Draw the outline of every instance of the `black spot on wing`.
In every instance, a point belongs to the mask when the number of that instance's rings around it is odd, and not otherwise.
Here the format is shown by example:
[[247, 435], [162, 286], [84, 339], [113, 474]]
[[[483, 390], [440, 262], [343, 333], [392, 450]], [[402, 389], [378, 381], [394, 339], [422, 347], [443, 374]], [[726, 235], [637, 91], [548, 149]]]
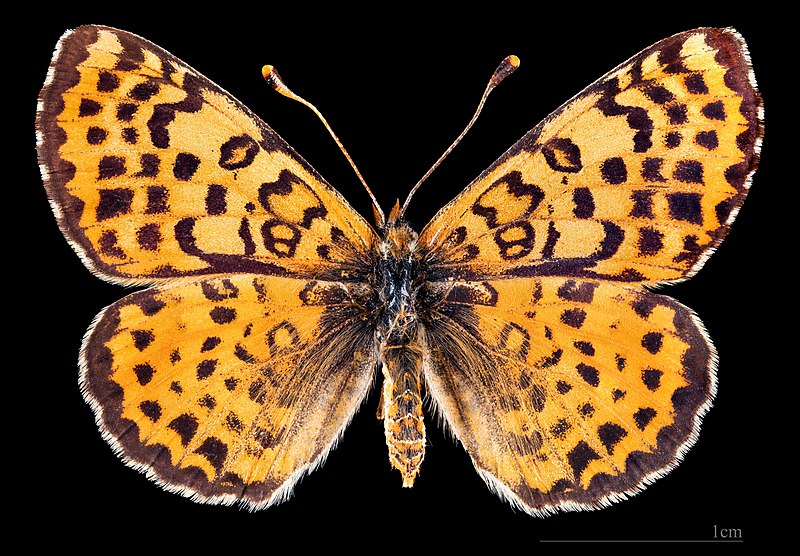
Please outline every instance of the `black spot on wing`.
[[724, 121], [726, 119], [726, 115], [724, 103], [720, 100], [709, 103], [704, 106], [701, 111], [706, 118], [710, 120]]
[[658, 353], [662, 347], [663, 341], [663, 334], [658, 332], [647, 332], [643, 337], [641, 343], [644, 348], [648, 351], [653, 354]]
[[214, 359], [208, 359], [204, 360], [197, 365], [196, 375], [198, 380], [203, 380], [207, 378], [213, 374], [217, 367], [218, 361]]
[[576, 218], [590, 218], [594, 215], [595, 207], [594, 199], [590, 189], [587, 187], [580, 187], [573, 190], [573, 201], [574, 205], [573, 212]]
[[115, 178], [123, 175], [127, 172], [126, 165], [125, 157], [109, 155], [101, 158], [98, 164], [98, 180], [103, 180]]
[[84, 98], [80, 100], [79, 109], [79, 117], [85, 117], [94, 116], [100, 113], [102, 109], [102, 105], [96, 101], [89, 99]]
[[163, 214], [168, 212], [169, 208], [167, 203], [168, 197], [168, 190], [162, 186], [149, 186], [147, 189], [147, 204], [145, 210], [145, 214]]
[[717, 133], [715, 130], [703, 131], [696, 133], [695, 140], [697, 144], [709, 150], [715, 150], [719, 145], [719, 141]]
[[633, 415], [634, 420], [637, 426], [640, 430], [644, 430], [647, 426], [657, 414], [656, 410], [649, 407], [645, 407], [637, 410]]
[[681, 133], [674, 131], [668, 133], [665, 137], [665, 146], [671, 149], [675, 148], [680, 145], [682, 138]]
[[98, 222], [121, 215], [130, 213], [134, 195], [134, 190], [126, 188], [116, 188], [112, 189], [101, 189], [98, 191], [99, 195], [99, 200], [95, 216]]
[[667, 199], [670, 216], [675, 219], [700, 225], [703, 221], [701, 202], [701, 195], [697, 193], [672, 193], [667, 195]]
[[131, 122], [135, 115], [138, 110], [138, 105], [131, 103], [121, 103], [117, 106], [116, 113], [116, 117], [119, 121], [124, 122]]
[[709, 90], [701, 73], [693, 73], [685, 77], [684, 83], [688, 92], [695, 94], [708, 94]]
[[212, 309], [209, 314], [213, 322], [220, 324], [226, 324], [232, 322], [236, 317], [236, 311], [234, 308], [230, 308], [217, 306]]
[[568, 280], [558, 288], [557, 294], [560, 298], [565, 300], [586, 303], [592, 303], [594, 296], [594, 292], [598, 284], [590, 282], [581, 282], [579, 283], [574, 280]]
[[663, 372], [656, 369], [651, 369], [649, 368], [642, 371], [642, 381], [649, 391], [653, 391], [657, 390], [660, 386], [661, 377], [663, 376]]
[[100, 145], [108, 137], [108, 132], [104, 129], [97, 126], [91, 126], [87, 129], [86, 138], [88, 144], [95, 145]]
[[[642, 176], [645, 181], [654, 182], [665, 182], [666, 178], [662, 175], [661, 171], [664, 160], [661, 158], [645, 158], [642, 164]], [[652, 195], [652, 191], [644, 190]]]
[[152, 330], [136, 329], [130, 331], [134, 344], [135, 348], [139, 351], [143, 351], [155, 340], [155, 336]]
[[599, 378], [599, 371], [595, 368], [591, 366], [581, 363], [576, 366], [577, 373], [582, 377], [585, 382], [591, 386], [595, 387], [599, 386], [600, 379]]
[[199, 167], [201, 161], [197, 156], [191, 153], [182, 152], [177, 154], [173, 167], [173, 174], [176, 179], [183, 181], [187, 181], [191, 179]]
[[156, 371], [150, 364], [146, 363], [142, 363], [134, 366], [133, 370], [139, 384], [143, 386], [149, 383], [152, 379]]
[[163, 238], [160, 231], [158, 223], [148, 223], [136, 230], [136, 240], [141, 249], [148, 251], [156, 251]]
[[614, 185], [624, 183], [627, 179], [628, 175], [626, 166], [624, 160], [620, 157], [613, 157], [608, 159], [607, 159], [602, 163], [600, 168], [602, 177], [605, 182]]
[[599, 454], [590, 447], [589, 444], [584, 441], [580, 441], [567, 455], [568, 462], [573, 471], [575, 479], [578, 481], [582, 473], [588, 466], [591, 461], [600, 459]]
[[656, 254], [663, 248], [663, 233], [655, 229], [649, 228], [641, 228], [639, 231], [638, 248], [641, 255], [648, 256]]
[[195, 451], [197, 453], [205, 457], [214, 468], [219, 472], [222, 468], [227, 457], [228, 451], [227, 445], [222, 441], [215, 437], [208, 437], [203, 442]]
[[213, 336], [205, 339], [201, 348], [201, 353], [204, 352], [210, 351], [217, 347], [221, 343], [221, 339], [219, 337]]
[[703, 166], [701, 162], [696, 160], [681, 160], [677, 162], [673, 175], [674, 178], [679, 181], [685, 183], [694, 183], [703, 184]]
[[162, 409], [160, 405], [157, 401], [145, 400], [140, 403], [139, 407], [143, 414], [155, 424], [160, 418], [162, 414]]
[[227, 209], [227, 203], [226, 198], [227, 192], [227, 188], [218, 184], [208, 184], [205, 202], [206, 206], [206, 212], [210, 215], [220, 215], [226, 213]]
[[151, 153], [145, 153], [140, 156], [139, 161], [141, 169], [136, 174], [137, 177], [156, 177], [158, 174], [160, 166], [160, 159], [158, 155]]
[[627, 434], [627, 431], [621, 426], [615, 423], [608, 422], [598, 427], [598, 437], [605, 447], [609, 454], [613, 454], [614, 448]]
[[159, 89], [158, 83], [154, 81], [147, 81], [136, 84], [127, 95], [132, 99], [139, 102], [145, 102], [158, 93]]
[[653, 206], [653, 196], [655, 192], [651, 190], [634, 190], [631, 194], [631, 199], [634, 204], [629, 215], [632, 217], [654, 219]]
[[673, 104], [667, 108], [667, 115], [669, 119], [671, 124], [676, 125], [680, 125], [685, 124], [688, 120], [688, 110], [686, 104]]
[[197, 418], [190, 414], [184, 413], [175, 418], [169, 423], [168, 428], [174, 431], [179, 435], [182, 445], [186, 446], [196, 434], [199, 426]]

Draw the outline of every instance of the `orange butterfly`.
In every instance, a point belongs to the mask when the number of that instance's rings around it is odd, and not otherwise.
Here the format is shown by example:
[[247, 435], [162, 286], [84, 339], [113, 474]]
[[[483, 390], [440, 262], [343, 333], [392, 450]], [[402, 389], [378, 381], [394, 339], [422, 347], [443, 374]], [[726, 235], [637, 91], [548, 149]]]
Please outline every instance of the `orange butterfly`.
[[[84, 262], [99, 277], [123, 285], [146, 286], [99, 313], [81, 350], [81, 387], [104, 436], [123, 460], [167, 489], [200, 501], [263, 508], [286, 499], [296, 481], [323, 461], [365, 397], [378, 371], [384, 376], [380, 409], [391, 463], [410, 487], [420, 470], [425, 451], [424, 394], [465, 448], [488, 486], [530, 514], [600, 507], [631, 495], [674, 467], [694, 441], [716, 389], [714, 348], [692, 310], [646, 287], [683, 280], [695, 273], [722, 240], [745, 197], [758, 160], [763, 114], [744, 41], [733, 29], [695, 29], [654, 44], [604, 76], [534, 127], [417, 233], [402, 219], [411, 195], [386, 218], [374, 199], [377, 232], [267, 125], [234, 98], [171, 54], [135, 35], [108, 27], [86, 26], [66, 33], [59, 42], [40, 100], [37, 121], [38, 148], [45, 185], [61, 229]], [[499, 70], [486, 93], [516, 65], [511, 58]], [[267, 73], [274, 86], [290, 96], [274, 72]]]

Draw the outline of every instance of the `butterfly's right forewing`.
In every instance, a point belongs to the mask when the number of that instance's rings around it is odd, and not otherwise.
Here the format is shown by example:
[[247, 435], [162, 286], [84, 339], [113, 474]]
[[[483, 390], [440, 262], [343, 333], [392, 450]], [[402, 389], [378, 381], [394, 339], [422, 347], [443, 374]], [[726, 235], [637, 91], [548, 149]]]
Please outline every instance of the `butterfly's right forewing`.
[[648, 284], [676, 281], [693, 275], [723, 238], [746, 195], [757, 162], [762, 130], [761, 100], [756, 88], [745, 43], [735, 31], [722, 29], [699, 29], [672, 36], [642, 51], [577, 95], [529, 132], [447, 206], [442, 209], [420, 234], [420, 241], [443, 276], [516, 276], [559, 275]]

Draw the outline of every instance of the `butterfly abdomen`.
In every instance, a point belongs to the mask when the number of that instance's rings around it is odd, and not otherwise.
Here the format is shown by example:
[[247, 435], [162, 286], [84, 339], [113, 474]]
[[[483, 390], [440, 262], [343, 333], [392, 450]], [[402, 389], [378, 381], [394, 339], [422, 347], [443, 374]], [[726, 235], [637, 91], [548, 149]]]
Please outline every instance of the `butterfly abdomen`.
[[421, 374], [422, 353], [420, 349], [410, 346], [386, 346], [382, 352], [384, 382], [383, 387], [383, 404], [382, 413], [387, 444], [391, 464], [402, 473], [404, 487], [411, 487], [418, 472], [424, 457], [425, 443], [425, 430], [423, 417], [420, 378]]

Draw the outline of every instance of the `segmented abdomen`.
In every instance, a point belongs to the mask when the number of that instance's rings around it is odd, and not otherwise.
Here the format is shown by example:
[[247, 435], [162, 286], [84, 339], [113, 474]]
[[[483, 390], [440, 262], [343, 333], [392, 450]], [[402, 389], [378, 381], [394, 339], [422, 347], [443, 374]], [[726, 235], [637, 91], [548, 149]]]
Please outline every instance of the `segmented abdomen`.
[[425, 430], [423, 416], [420, 379], [422, 359], [421, 353], [412, 346], [399, 346], [395, 347], [385, 347], [382, 351], [384, 381], [382, 398], [383, 402], [382, 413], [387, 444], [392, 465], [402, 473], [404, 487], [412, 487], [424, 457], [425, 443]]

